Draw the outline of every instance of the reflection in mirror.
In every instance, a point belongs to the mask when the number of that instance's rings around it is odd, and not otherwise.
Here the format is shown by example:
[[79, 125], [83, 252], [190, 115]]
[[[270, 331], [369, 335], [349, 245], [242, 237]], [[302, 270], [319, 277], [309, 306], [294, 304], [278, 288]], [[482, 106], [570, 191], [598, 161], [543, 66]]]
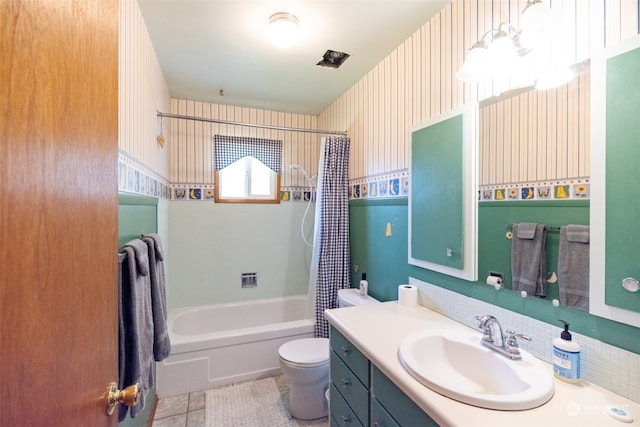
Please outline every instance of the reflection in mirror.
[[483, 282], [492, 273], [501, 272], [504, 277], [504, 288], [560, 302], [588, 311], [590, 160], [589, 71], [582, 65], [582, 70], [573, 81], [554, 89], [542, 91], [531, 88], [512, 91], [498, 98], [492, 98], [480, 104], [479, 119], [479, 146], [478, 275]]

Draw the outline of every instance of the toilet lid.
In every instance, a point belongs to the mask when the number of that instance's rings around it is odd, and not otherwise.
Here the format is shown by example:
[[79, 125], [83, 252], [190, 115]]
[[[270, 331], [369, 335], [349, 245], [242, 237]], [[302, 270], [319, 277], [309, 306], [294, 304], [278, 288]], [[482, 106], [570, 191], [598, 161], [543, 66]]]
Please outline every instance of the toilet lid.
[[282, 359], [295, 364], [317, 366], [328, 362], [329, 356], [329, 339], [325, 338], [303, 338], [287, 342], [279, 347], [279, 355]]

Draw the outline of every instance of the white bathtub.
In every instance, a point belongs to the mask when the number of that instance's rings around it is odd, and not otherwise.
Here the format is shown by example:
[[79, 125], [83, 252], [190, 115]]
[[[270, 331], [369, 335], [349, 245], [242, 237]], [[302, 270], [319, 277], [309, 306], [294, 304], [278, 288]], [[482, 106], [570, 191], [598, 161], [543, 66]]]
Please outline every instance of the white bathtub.
[[305, 318], [306, 295], [184, 308], [173, 310], [169, 313], [168, 324], [172, 347], [171, 356], [157, 364], [156, 379], [156, 389], [159, 397], [163, 397], [206, 389], [223, 385], [280, 374], [278, 347], [289, 340], [313, 336], [315, 321]]

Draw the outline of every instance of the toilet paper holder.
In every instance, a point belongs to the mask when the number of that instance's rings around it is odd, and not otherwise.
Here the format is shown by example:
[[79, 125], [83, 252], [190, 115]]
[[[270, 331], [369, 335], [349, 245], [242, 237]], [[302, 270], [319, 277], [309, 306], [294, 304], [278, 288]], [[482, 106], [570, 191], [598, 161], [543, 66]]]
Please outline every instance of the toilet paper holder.
[[502, 286], [504, 279], [504, 274], [500, 272], [490, 271], [489, 274], [486, 279], [486, 283], [491, 286], [492, 286], [497, 290], [498, 290], [503, 287]]

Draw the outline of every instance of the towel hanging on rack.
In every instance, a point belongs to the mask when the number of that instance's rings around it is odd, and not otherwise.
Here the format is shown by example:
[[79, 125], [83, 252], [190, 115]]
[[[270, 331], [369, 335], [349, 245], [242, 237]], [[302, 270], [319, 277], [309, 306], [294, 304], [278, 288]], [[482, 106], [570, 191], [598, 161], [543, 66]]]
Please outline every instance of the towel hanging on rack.
[[568, 225], [561, 227], [560, 235], [558, 259], [558, 275], [559, 299], [562, 304], [588, 311], [589, 305], [589, 255], [590, 227], [587, 225]]
[[511, 253], [512, 289], [518, 292], [526, 291], [528, 295], [533, 295], [543, 297], [547, 295], [547, 284], [546, 280], [547, 274], [546, 245], [546, 228], [545, 224], [529, 223], [512, 224], [513, 235]]
[[161, 239], [158, 234], [154, 234], [143, 235], [143, 240], [148, 248], [150, 271], [150, 277], [151, 305], [153, 317], [153, 325], [154, 335], [153, 348], [154, 360], [161, 361], [169, 357], [171, 350], [170, 338], [167, 326], [166, 285], [164, 266], [164, 257]]
[[146, 397], [153, 383], [153, 322], [151, 306], [150, 274], [147, 244], [139, 239], [134, 239], [121, 247], [119, 253], [126, 256], [121, 264], [120, 291], [120, 302], [119, 307], [121, 324], [118, 329], [123, 332], [123, 336], [119, 337], [120, 371], [123, 378], [119, 378], [121, 390], [126, 385], [140, 383], [140, 396], [138, 404], [130, 408], [120, 405], [119, 412], [119, 420], [124, 420], [128, 408], [133, 419], [144, 410]]

